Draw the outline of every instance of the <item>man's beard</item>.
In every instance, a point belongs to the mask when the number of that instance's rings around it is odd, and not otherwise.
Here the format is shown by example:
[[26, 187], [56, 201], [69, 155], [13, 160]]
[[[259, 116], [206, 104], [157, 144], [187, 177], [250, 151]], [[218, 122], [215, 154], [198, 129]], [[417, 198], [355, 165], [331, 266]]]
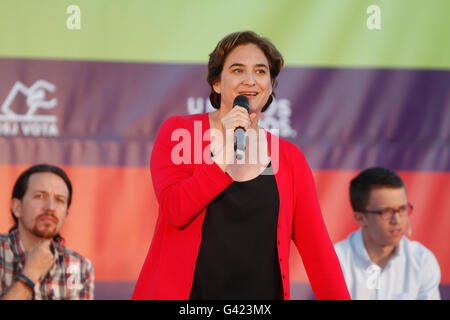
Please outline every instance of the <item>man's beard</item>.
[[31, 231], [33, 235], [40, 238], [47, 239], [51, 239], [58, 234], [57, 228], [58, 220], [56, 217], [52, 217], [57, 221], [54, 222], [54, 226], [52, 227], [45, 226], [43, 229], [42, 225], [40, 229], [38, 226], [39, 224], [43, 224], [43, 222], [40, 222], [39, 219], [44, 216], [48, 215], [44, 214], [37, 217], [37, 221]]
[[55, 228], [52, 230], [48, 229], [44, 230], [40, 230], [36, 227], [31, 230], [34, 236], [45, 239], [51, 239], [58, 234], [55, 229]]

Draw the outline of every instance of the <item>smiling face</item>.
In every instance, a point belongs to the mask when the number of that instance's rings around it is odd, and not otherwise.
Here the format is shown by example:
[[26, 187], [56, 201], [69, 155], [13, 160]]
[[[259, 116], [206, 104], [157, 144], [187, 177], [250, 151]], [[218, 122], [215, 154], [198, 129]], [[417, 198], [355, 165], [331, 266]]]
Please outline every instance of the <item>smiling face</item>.
[[50, 239], [54, 237], [60, 230], [65, 220], [68, 210], [68, 205], [69, 191], [63, 179], [55, 174], [46, 172], [32, 174], [29, 178], [27, 190], [21, 200], [16, 198], [12, 199], [12, 209], [14, 214], [18, 220], [18, 228], [20, 233], [24, 232], [39, 238]]
[[[406, 228], [408, 216], [401, 217], [398, 213], [393, 215], [392, 219], [388, 220], [382, 219], [380, 215], [371, 213], [357, 213], [354, 214], [357, 221], [363, 227], [363, 231], [367, 235], [366, 239], [376, 246], [397, 246], [403, 235]], [[392, 208], [397, 209], [408, 204], [405, 188], [394, 188], [382, 187], [371, 190], [370, 192], [366, 210], [373, 211], [381, 210], [387, 208]]]
[[231, 51], [225, 60], [220, 78], [220, 80], [213, 84], [213, 88], [216, 93], [221, 95], [221, 104], [220, 108], [229, 111], [233, 106], [233, 102], [236, 96], [240, 95], [244, 95], [249, 99], [250, 107], [250, 112], [256, 113], [260, 113], [272, 92], [272, 80], [270, 75], [269, 62], [262, 50], [255, 44], [250, 43], [238, 46]]

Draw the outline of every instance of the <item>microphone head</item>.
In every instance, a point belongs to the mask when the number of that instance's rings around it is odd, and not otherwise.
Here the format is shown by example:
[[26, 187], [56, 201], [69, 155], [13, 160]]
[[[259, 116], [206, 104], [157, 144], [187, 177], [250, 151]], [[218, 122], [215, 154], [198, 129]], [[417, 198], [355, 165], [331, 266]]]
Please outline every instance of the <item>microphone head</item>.
[[243, 95], [239, 95], [235, 97], [233, 104], [233, 108], [237, 105], [238, 105], [244, 108], [249, 112], [249, 101], [247, 97]]

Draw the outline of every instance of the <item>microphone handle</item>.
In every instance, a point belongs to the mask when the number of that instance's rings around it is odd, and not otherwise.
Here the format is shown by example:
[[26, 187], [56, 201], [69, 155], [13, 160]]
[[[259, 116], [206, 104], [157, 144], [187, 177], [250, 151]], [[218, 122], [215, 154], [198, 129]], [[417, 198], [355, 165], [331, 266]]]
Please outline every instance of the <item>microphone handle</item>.
[[235, 143], [234, 145], [236, 153], [236, 157], [239, 161], [243, 158], [246, 146], [246, 131], [241, 127], [237, 127], [235, 131]]

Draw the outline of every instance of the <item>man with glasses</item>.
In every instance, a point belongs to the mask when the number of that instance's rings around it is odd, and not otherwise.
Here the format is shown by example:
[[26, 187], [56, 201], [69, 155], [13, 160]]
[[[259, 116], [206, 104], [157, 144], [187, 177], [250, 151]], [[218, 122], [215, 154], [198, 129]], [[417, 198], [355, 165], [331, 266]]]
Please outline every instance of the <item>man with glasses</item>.
[[440, 269], [434, 254], [418, 242], [409, 240], [403, 233], [410, 235], [411, 231], [408, 219], [414, 207], [408, 202], [405, 185], [401, 178], [392, 170], [380, 167], [365, 169], [350, 182], [350, 198], [355, 220], [361, 227], [356, 231], [350, 234], [347, 239], [336, 244], [335, 249], [341, 264], [342, 270], [352, 299], [440, 299], [439, 287], [440, 277]]

